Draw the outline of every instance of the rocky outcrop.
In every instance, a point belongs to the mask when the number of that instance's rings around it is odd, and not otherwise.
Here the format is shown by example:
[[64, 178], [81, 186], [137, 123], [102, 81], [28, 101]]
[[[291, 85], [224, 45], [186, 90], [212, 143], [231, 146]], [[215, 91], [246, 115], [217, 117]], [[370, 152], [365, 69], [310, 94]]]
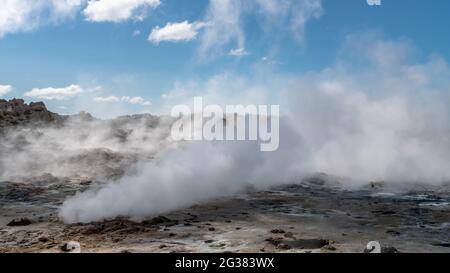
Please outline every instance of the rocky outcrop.
[[19, 126], [32, 124], [37, 123], [41, 124], [60, 123], [64, 118], [60, 116], [47, 110], [46, 105], [42, 102], [31, 102], [30, 104], [26, 104], [23, 99], [13, 99], [8, 101], [6, 100], [0, 99], [0, 130], [10, 127], [15, 126]]

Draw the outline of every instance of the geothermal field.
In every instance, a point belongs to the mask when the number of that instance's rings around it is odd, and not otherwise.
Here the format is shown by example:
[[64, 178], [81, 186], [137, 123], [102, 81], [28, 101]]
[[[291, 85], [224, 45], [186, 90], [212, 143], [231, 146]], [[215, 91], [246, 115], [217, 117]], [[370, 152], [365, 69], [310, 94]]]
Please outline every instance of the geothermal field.
[[[450, 182], [441, 182], [408, 180], [408, 173], [402, 173], [406, 180], [398, 179], [400, 172], [393, 171], [389, 181], [372, 181], [355, 172], [355, 179], [314, 171], [313, 164], [288, 121], [282, 121], [280, 127], [280, 149], [274, 153], [260, 153], [258, 145], [250, 143], [176, 142], [169, 137], [172, 118], [145, 114], [101, 120], [83, 112], [77, 115], [65, 116], [50, 112], [43, 103], [26, 103], [21, 99], [0, 100], [0, 252], [118, 252], [122, 253], [147, 252], [216, 252], [261, 253], [284, 252], [319, 253], [364, 252], [369, 241], [377, 241], [382, 245], [382, 252], [450, 252]], [[428, 171], [419, 167], [410, 171], [427, 178]]]

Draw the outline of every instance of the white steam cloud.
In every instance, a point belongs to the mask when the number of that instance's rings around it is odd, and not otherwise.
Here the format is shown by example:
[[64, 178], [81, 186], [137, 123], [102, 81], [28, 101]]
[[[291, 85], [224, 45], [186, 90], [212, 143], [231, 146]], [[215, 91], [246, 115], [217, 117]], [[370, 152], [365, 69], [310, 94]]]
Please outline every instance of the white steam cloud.
[[[258, 188], [285, 183], [298, 182], [307, 175], [324, 172], [338, 178], [341, 182], [354, 185], [380, 180], [398, 183], [442, 183], [450, 180], [450, 137], [450, 69], [445, 61], [435, 56], [421, 62], [414, 61], [413, 49], [408, 42], [384, 40], [377, 33], [350, 35], [341, 51], [341, 56], [335, 66], [295, 78], [285, 79], [285, 83], [279, 88], [278, 98], [271, 98], [281, 103], [281, 110], [285, 109], [285, 117], [281, 120], [280, 150], [270, 153], [260, 153], [257, 143], [241, 142], [206, 142], [188, 143], [178, 150], [169, 149], [153, 161], [140, 163], [136, 172], [125, 176], [115, 183], [111, 183], [100, 189], [87, 191], [67, 200], [61, 209], [60, 216], [66, 222], [85, 222], [122, 216], [133, 217], [139, 219], [205, 201], [220, 196], [236, 193], [251, 185]], [[214, 87], [222, 93], [222, 103], [227, 103], [227, 89], [216, 83]], [[256, 90], [251, 84], [246, 89], [250, 94]], [[217, 98], [218, 94], [208, 93], [209, 98]], [[151, 142], [141, 142], [143, 148]], [[263, 93], [267, 90], [257, 89]]]
[[1, 132], [0, 153], [0, 181], [16, 180], [48, 174], [58, 177], [85, 177], [102, 180], [107, 179], [113, 180], [123, 175], [126, 170], [130, 170], [136, 162], [150, 160], [166, 147], [172, 145], [169, 139], [170, 126], [172, 122], [170, 118], [156, 117], [148, 115], [132, 116], [127, 116], [112, 120], [97, 120], [84, 113], [80, 115], [70, 117], [62, 124], [46, 127], [40, 125]]

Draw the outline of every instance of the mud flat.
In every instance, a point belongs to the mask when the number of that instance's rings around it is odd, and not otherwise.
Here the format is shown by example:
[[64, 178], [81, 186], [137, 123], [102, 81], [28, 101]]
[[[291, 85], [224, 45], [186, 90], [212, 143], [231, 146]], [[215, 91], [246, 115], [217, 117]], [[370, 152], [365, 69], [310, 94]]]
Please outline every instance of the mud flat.
[[123, 218], [87, 224], [63, 224], [57, 217], [59, 207], [66, 198], [90, 187], [93, 182], [86, 178], [55, 178], [48, 176], [18, 183], [0, 182], [0, 252], [62, 252], [63, 245], [69, 241], [80, 242], [82, 252], [322, 252], [363, 252], [368, 241], [379, 241], [389, 252], [450, 252], [450, 186], [432, 187], [415, 186], [400, 192], [390, 192], [388, 185], [372, 184], [357, 190], [347, 190], [315, 180], [275, 188], [265, 191], [248, 193], [220, 199], [138, 222]]

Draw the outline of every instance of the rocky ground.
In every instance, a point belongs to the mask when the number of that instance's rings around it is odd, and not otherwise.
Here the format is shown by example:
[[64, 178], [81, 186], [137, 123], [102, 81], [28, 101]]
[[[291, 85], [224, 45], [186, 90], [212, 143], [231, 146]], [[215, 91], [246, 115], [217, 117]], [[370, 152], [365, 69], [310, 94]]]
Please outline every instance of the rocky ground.
[[[338, 184], [331, 183], [321, 175], [297, 184], [273, 188], [268, 191], [252, 191], [231, 197], [223, 198], [134, 223], [131, 219], [119, 219], [87, 224], [64, 224], [58, 218], [58, 211], [64, 200], [80, 191], [101, 186], [103, 182], [122, 176], [125, 170], [141, 159], [149, 160], [167, 145], [167, 132], [171, 122], [151, 115], [128, 116], [108, 121], [94, 120], [87, 112], [70, 118], [49, 112], [43, 103], [25, 104], [23, 100], [15, 99], [10, 101], [0, 100], [0, 139], [0, 190], [0, 252], [64, 252], [73, 246], [82, 252], [363, 252], [368, 242], [377, 241], [381, 243], [385, 252], [450, 252], [450, 184], [439, 187], [413, 185], [400, 189], [381, 183], [373, 183], [362, 188], [349, 190]], [[142, 147], [142, 141], [155, 144]]]
[[47, 124], [51, 123], [56, 124], [61, 123], [65, 118], [55, 113], [48, 111], [44, 103], [40, 102], [33, 103], [27, 104], [21, 99], [13, 99], [9, 101], [0, 98], [0, 131], [5, 128], [34, 123], [47, 123]]
[[57, 219], [58, 208], [66, 197], [90, 186], [92, 182], [83, 178], [61, 179], [45, 176], [18, 183], [0, 182], [0, 252], [61, 252], [65, 243], [75, 241], [80, 243], [82, 252], [362, 252], [369, 241], [379, 241], [384, 247], [384, 251], [397, 252], [450, 252], [450, 186], [428, 188], [416, 186], [413, 191], [389, 192], [389, 187], [382, 184], [372, 184], [365, 188], [349, 191], [337, 185], [330, 185], [319, 179], [314, 179], [297, 184], [274, 188], [269, 191], [247, 193], [228, 198], [218, 199], [137, 223], [124, 218], [95, 223], [66, 225]]

